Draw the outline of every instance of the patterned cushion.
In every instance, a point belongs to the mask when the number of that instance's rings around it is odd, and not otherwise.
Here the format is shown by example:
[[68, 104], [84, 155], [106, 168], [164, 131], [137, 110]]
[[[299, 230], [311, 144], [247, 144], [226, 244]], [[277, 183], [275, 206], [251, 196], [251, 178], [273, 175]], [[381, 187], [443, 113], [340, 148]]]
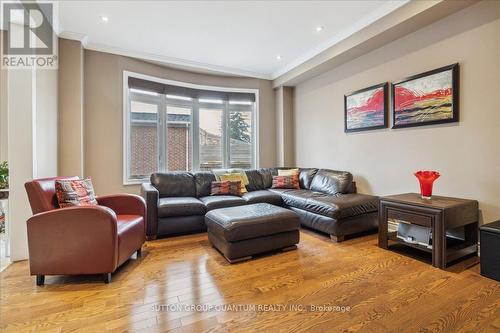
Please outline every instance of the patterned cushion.
[[273, 176], [272, 179], [272, 187], [270, 188], [279, 189], [300, 189], [300, 188], [298, 173], [291, 176]]
[[61, 208], [73, 206], [85, 206], [98, 205], [95, 195], [91, 179], [79, 179], [77, 180], [56, 180], [55, 184], [56, 194], [59, 206]]
[[220, 180], [223, 181], [240, 181], [241, 185], [241, 194], [243, 194], [247, 192], [247, 190], [245, 186], [244, 180], [241, 174], [237, 173], [226, 173], [228, 174], [223, 174], [219, 176]]
[[241, 196], [241, 181], [215, 181], [211, 183], [211, 194], [209, 194], [213, 196], [216, 195], [230, 195]]

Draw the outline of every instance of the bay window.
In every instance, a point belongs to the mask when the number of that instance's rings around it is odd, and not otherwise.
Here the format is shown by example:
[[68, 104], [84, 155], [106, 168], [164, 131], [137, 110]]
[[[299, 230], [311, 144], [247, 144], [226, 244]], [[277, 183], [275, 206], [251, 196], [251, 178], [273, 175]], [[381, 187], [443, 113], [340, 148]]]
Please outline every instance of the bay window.
[[129, 184], [141, 182], [149, 178], [151, 173], [159, 171], [189, 171], [208, 170], [220, 168], [241, 168], [246, 169], [256, 167], [256, 102], [259, 93], [254, 90], [230, 89], [198, 86], [148, 77], [124, 71], [124, 183]]

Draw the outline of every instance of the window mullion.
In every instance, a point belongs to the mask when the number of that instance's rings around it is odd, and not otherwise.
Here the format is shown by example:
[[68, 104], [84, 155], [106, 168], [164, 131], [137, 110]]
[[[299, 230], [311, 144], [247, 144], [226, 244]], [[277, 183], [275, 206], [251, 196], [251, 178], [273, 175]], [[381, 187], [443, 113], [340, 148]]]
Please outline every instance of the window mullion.
[[230, 142], [229, 115], [228, 101], [226, 100], [223, 105], [223, 122], [222, 127], [223, 149], [223, 168], [229, 168], [230, 163], [229, 162], [230, 158], [229, 149]]
[[158, 147], [159, 169], [163, 172], [167, 171], [167, 158], [168, 154], [167, 135], [167, 108], [166, 97], [162, 93], [160, 100], [159, 106], [158, 121]]
[[192, 129], [193, 127], [192, 136], [193, 134], [192, 141], [192, 170], [196, 171], [200, 169], [200, 141], [199, 128], [200, 124], [199, 119], [199, 104], [197, 100], [194, 100], [192, 107]]

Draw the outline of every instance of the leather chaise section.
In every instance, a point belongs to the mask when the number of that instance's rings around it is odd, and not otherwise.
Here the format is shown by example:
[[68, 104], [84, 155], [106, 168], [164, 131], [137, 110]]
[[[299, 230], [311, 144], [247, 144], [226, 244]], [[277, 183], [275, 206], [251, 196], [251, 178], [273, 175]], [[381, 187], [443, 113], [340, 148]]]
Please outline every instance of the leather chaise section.
[[160, 198], [158, 206], [158, 217], [188, 216], [191, 215], [204, 215], [207, 210], [203, 202], [196, 198], [190, 197], [167, 197], [165, 198]]
[[335, 219], [341, 219], [349, 217], [378, 211], [378, 197], [360, 194], [349, 194], [333, 196], [322, 193], [305, 190], [293, 190], [281, 194], [284, 202], [287, 206], [298, 208], [302, 210], [321, 215]]

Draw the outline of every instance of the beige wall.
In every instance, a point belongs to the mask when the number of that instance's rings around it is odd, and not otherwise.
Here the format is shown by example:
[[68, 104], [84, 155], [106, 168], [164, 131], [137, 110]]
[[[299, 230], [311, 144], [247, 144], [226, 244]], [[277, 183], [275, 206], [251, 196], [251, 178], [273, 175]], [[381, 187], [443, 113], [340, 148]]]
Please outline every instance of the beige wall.
[[276, 159], [276, 145], [274, 99], [274, 92], [272, 88], [271, 81], [247, 78], [229, 77], [201, 74], [168, 68], [121, 56], [93, 51], [84, 50], [84, 153], [84, 165], [85, 175], [92, 177], [98, 194], [105, 194], [121, 192], [139, 193], [139, 186], [123, 186], [123, 178], [122, 147], [123, 143], [122, 124], [122, 115], [123, 71], [126, 70], [168, 79], [197, 84], [230, 87], [259, 89], [259, 152], [260, 166], [274, 166]]
[[83, 152], [84, 148], [83, 135], [83, 79], [83, 58], [84, 54], [82, 44], [78, 41], [63, 39], [59, 39], [59, 65], [58, 78], [60, 83], [58, 89], [59, 119], [59, 130], [60, 134], [59, 147], [60, 158], [59, 163], [59, 171], [61, 175], [79, 176], [83, 176]]
[[[302, 166], [312, 166], [348, 170], [354, 174], [360, 192], [382, 195], [405, 192], [418, 192], [418, 184], [412, 172], [422, 169], [439, 170], [443, 175], [435, 184], [435, 194], [472, 198], [479, 200], [484, 222], [500, 219], [500, 2], [484, 1], [446, 18], [345, 64], [329, 72], [300, 84], [295, 89], [295, 106], [296, 164]], [[460, 63], [460, 123], [393, 130], [389, 129], [349, 134], [344, 133], [343, 95], [348, 92], [385, 81], [392, 81], [456, 62]]]
[[276, 128], [277, 140], [277, 166], [293, 166], [295, 161], [294, 154], [293, 108], [293, 87], [282, 87], [275, 89]]

